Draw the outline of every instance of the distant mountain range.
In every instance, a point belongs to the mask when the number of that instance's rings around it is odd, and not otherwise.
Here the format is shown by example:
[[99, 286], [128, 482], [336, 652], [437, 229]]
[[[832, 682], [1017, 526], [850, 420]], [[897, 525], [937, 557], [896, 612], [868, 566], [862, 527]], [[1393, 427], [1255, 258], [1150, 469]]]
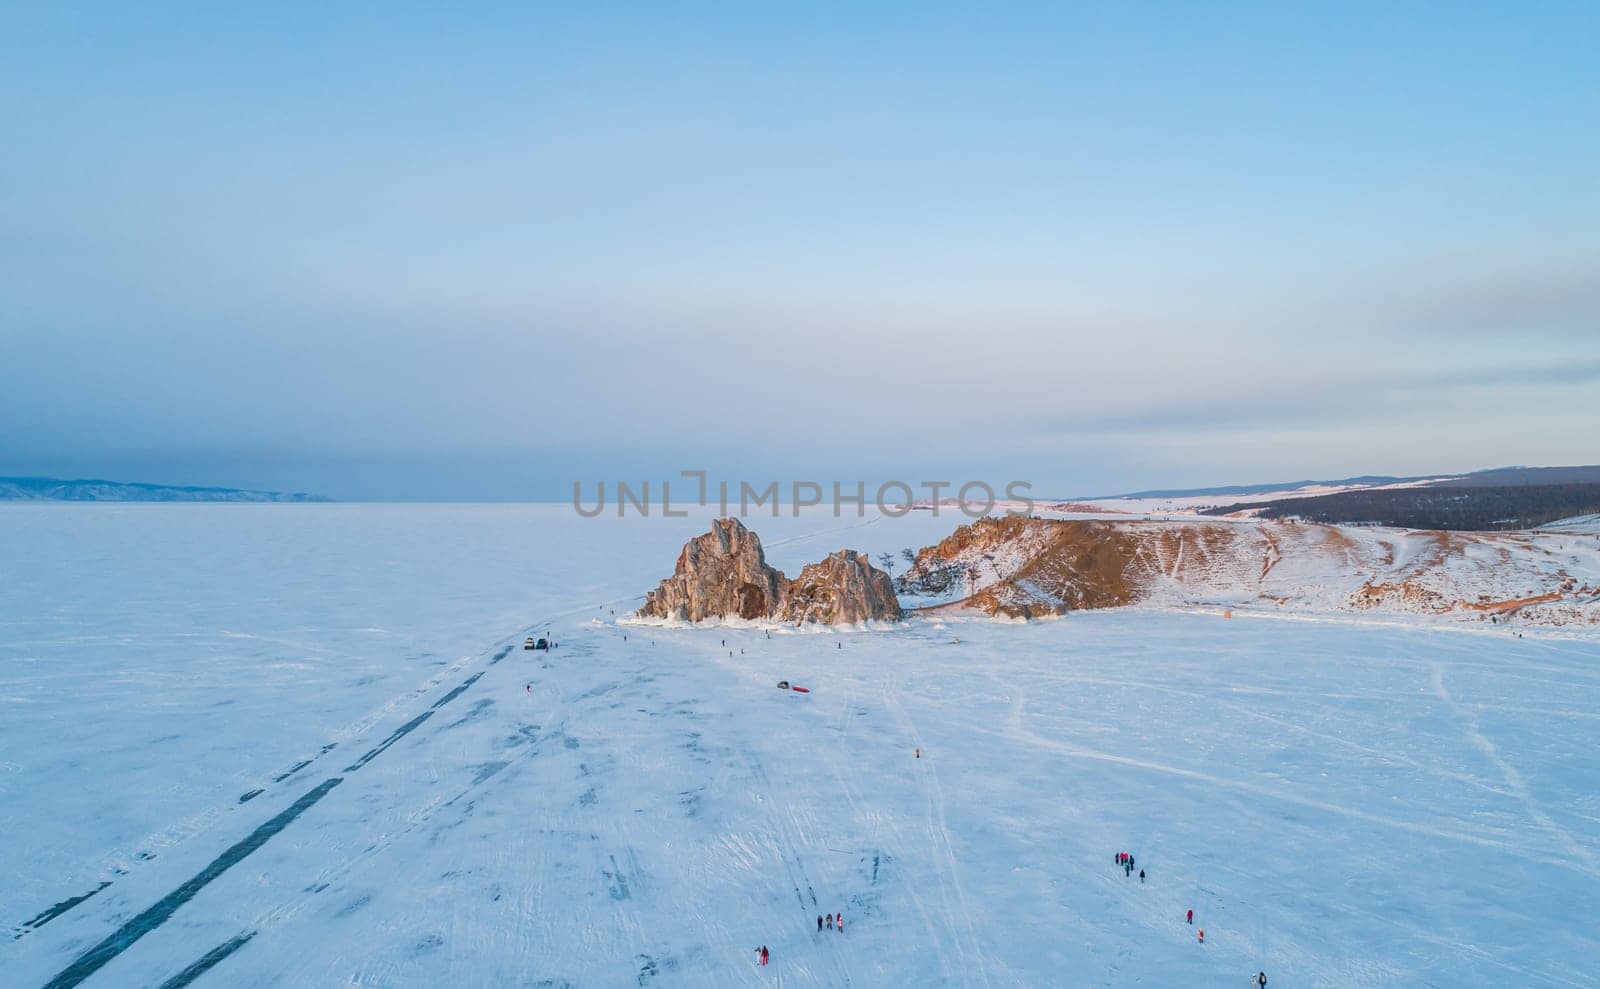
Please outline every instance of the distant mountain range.
[[1545, 467], [1505, 467], [1460, 474], [1395, 477], [1370, 475], [1337, 480], [1144, 492], [1102, 499], [1085, 499], [1062, 506], [1068, 511], [1097, 510], [1133, 514], [1198, 515], [1301, 520], [1332, 524], [1358, 524], [1420, 529], [1469, 531], [1526, 529], [1573, 517], [1600, 514], [1600, 465]]
[[42, 477], [0, 477], [0, 501], [86, 501], [109, 502], [327, 502], [333, 499], [299, 492], [292, 493], [209, 487], [148, 484], [91, 479], [68, 480]]
[[1343, 488], [1366, 487], [1418, 481], [1440, 476], [1426, 475], [1414, 477], [1402, 477], [1375, 475], [1362, 476], [1333, 480], [1303, 480], [1288, 482], [1222, 486], [1190, 489], [1159, 489], [1116, 494], [1073, 498], [1067, 500], [1088, 503], [1114, 500], [1191, 498], [1217, 496], [1225, 497], [1283, 492], [1309, 488]]
[[1440, 474], [1405, 476], [1366, 475], [1333, 480], [1313, 480], [1189, 489], [1167, 489], [1070, 499], [1083, 502], [1131, 499], [1167, 499], [1239, 496], [1285, 493], [1302, 489], [1344, 490], [1418, 484], [1437, 487], [1506, 487], [1566, 484], [1600, 483], [1600, 465], [1588, 466], [1528, 467], [1520, 466], [1493, 468], [1458, 474]]

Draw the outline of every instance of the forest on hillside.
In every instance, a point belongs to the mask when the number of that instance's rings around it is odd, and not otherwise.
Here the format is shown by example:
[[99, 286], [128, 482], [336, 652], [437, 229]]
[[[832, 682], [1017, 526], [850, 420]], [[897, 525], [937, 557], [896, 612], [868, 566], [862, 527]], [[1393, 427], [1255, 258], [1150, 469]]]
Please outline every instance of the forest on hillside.
[[1600, 483], [1558, 483], [1535, 486], [1436, 486], [1357, 490], [1311, 497], [1239, 503], [1205, 509], [1202, 514], [1225, 515], [1249, 509], [1266, 518], [1293, 518], [1331, 524], [1370, 524], [1411, 528], [1474, 531], [1530, 528], [1573, 516], [1600, 513]]

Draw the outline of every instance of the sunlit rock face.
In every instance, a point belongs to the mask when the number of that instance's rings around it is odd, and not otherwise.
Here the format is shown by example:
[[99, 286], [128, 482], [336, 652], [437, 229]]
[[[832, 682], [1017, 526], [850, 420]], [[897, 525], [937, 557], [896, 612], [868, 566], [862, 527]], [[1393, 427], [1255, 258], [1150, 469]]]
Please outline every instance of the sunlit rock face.
[[715, 520], [710, 531], [687, 542], [680, 554], [673, 574], [648, 595], [639, 615], [696, 622], [712, 618], [772, 619], [786, 622], [836, 624], [875, 620], [898, 621], [901, 611], [889, 575], [873, 567], [864, 554], [843, 549], [820, 562], [806, 565], [793, 581], [766, 563], [759, 538], [735, 518]]

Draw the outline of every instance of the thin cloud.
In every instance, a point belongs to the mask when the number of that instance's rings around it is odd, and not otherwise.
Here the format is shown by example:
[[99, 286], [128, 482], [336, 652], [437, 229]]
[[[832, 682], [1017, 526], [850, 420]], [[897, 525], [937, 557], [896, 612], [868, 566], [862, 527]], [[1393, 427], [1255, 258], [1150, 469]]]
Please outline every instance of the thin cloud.
[[[1214, 397], [1189, 402], [1169, 401], [1126, 412], [1094, 412], [1035, 421], [1038, 433], [1084, 433], [1132, 435], [1205, 435], [1263, 426], [1358, 426], [1419, 419], [1419, 413], [1439, 404], [1443, 396], [1479, 400], [1491, 392], [1555, 388], [1571, 389], [1600, 382], [1600, 360], [1576, 363], [1562, 362], [1504, 368], [1469, 368], [1411, 372], [1397, 371], [1333, 375], [1254, 389], [1242, 397]], [[1591, 393], [1584, 393], [1581, 407], [1592, 408], [1598, 404]]]

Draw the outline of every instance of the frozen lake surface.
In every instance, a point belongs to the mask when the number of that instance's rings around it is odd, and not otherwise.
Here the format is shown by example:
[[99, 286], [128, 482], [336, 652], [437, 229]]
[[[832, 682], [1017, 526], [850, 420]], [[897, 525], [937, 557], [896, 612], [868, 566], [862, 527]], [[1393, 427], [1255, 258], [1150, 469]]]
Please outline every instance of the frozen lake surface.
[[[1600, 986], [1600, 643], [1580, 637], [1124, 610], [1025, 624], [915, 620], [890, 630], [825, 633], [617, 624], [706, 519], [580, 520], [566, 506], [33, 505], [0, 507], [0, 921], [6, 986], [69, 986], [1234, 986], [1264, 968], [1272, 986]], [[879, 552], [934, 542], [962, 519], [747, 519], [786, 572], [842, 546]], [[523, 635], [551, 629], [562, 645], [550, 655], [521, 651]], [[817, 915], [843, 911], [847, 931], [816, 933]], [[1126, 849], [1147, 873], [1144, 884], [1112, 863]], [[781, 678], [812, 688], [808, 696], [774, 688]]]

